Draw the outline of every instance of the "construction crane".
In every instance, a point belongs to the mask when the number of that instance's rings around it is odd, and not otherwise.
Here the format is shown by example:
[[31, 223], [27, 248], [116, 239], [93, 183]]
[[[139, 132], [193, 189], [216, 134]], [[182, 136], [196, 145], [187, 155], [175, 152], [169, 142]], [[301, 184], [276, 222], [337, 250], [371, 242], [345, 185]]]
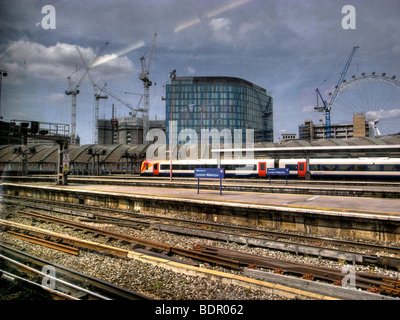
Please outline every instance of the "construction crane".
[[[76, 47], [79, 53], [85, 67], [87, 73], [92, 84], [94, 88], [95, 93], [94, 95], [96, 100], [95, 113], [95, 141], [97, 136], [98, 139], [98, 122], [99, 104], [99, 100], [102, 99], [108, 99], [108, 96], [100, 94], [104, 92], [123, 104], [130, 108], [132, 112], [131, 113], [132, 116], [136, 116], [137, 112], [139, 111], [143, 112], [143, 109], [138, 108], [139, 104], [140, 106], [141, 98], [140, 100], [136, 108], [136, 109], [130, 104], [124, 100], [113, 93], [106, 89], [106, 84], [102, 87], [98, 86], [94, 81], [90, 73], [90, 66], [87, 66], [87, 64], [81, 52], [78, 47]], [[98, 93], [98, 89], [99, 91], [101, 93]]]
[[154, 36], [148, 64], [146, 67], [145, 54], [141, 58], [142, 73], [139, 74], [139, 79], [143, 82], [144, 88], [144, 92], [143, 97], [144, 97], [143, 120], [143, 144], [147, 143], [146, 142], [146, 136], [149, 129], [149, 115], [150, 109], [149, 92], [149, 88], [153, 83], [149, 79], [154, 52], [156, 44], [157, 36], [157, 32]]
[[[334, 94], [330, 93], [331, 97], [329, 101], [326, 104], [326, 102], [322, 97], [320, 92], [318, 88], [316, 89], [317, 95], [317, 106], [313, 108], [316, 111], [321, 112], [325, 112], [326, 139], [327, 138], [331, 138], [331, 125], [330, 112], [336, 99], [338, 93], [340, 88], [340, 86], [344, 80], [346, 74], [350, 65], [352, 60], [355, 53], [359, 48], [359, 46], [358, 46], [353, 47], [353, 48], [338, 82], [333, 93]], [[322, 101], [323, 105], [324, 106], [319, 105], [318, 97], [320, 97]]]
[[124, 100], [113, 93], [106, 89], [104, 88], [106, 87], [100, 88], [98, 85], [94, 84], [95, 87], [102, 91], [103, 91], [112, 97], [116, 100], [120, 102], [129, 108], [133, 112], [129, 113], [133, 116], [131, 117], [136, 117], [138, 111], [139, 112], [144, 112], [144, 109], [139, 107], [141, 100], [140, 98], [140, 100], [136, 108], [135, 108], [130, 104]]
[[69, 84], [70, 90], [66, 90], [65, 93], [67, 95], [71, 95], [72, 97], [71, 123], [71, 143], [75, 145], [76, 139], [76, 107], [77, 97], [76, 97], [79, 93], [79, 87], [86, 77], [88, 73], [88, 70], [93, 67], [94, 63], [95, 63], [102, 52], [109, 43], [107, 42], [106, 42], [95, 57], [90, 65], [86, 70], [82, 77], [74, 87], [72, 82], [71, 75], [67, 77]]
[[99, 103], [100, 99], [108, 99], [108, 95], [101, 95], [101, 92], [105, 90], [101, 89], [100, 93], [97, 92], [97, 88], [98, 89], [95, 85], [94, 81], [89, 71], [90, 67], [88, 66], [82, 53], [79, 48], [80, 47], [76, 47], [77, 50], [85, 67], [86, 73], [88, 75], [91, 82], [93, 84], [95, 101], [95, 105], [94, 126], [94, 144], [98, 144], [98, 128], [99, 108]]

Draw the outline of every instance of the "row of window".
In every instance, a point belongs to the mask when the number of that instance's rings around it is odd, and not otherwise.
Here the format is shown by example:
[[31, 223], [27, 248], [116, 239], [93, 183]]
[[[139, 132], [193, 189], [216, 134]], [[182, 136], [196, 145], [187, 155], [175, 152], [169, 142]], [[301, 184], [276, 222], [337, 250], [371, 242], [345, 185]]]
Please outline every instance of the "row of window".
[[400, 165], [390, 164], [383, 165], [381, 164], [370, 165], [360, 164], [343, 164], [341, 165], [310, 165], [310, 170], [313, 171], [400, 171]]
[[[173, 89], [174, 92], [181, 93], [179, 92], [186, 93], [232, 93], [241, 94], [249, 96], [255, 96], [260, 95], [265, 96], [267, 92], [252, 89], [244, 86], [238, 85], [197, 85], [189, 84], [181, 85], [182, 83], [175, 82]], [[171, 93], [171, 86], [169, 83], [166, 87], [166, 92]]]
[[[172, 170], [193, 170], [197, 168], [217, 168], [217, 165], [207, 165], [203, 164], [191, 165], [181, 165], [175, 164], [172, 166]], [[221, 165], [221, 168], [225, 169], [225, 171], [230, 170], [251, 170], [256, 171], [257, 169], [257, 165], [251, 165], [247, 166], [242, 164], [238, 165], [226, 164], [228, 165]], [[161, 165], [160, 166], [160, 170], [165, 170], [169, 171], [170, 169], [170, 164], [163, 164]], [[157, 170], [156, 166], [155, 169]]]
[[[310, 164], [310, 171], [400, 171], [400, 165], [390, 164], [377, 164], [373, 165], [357, 164], [342, 164], [338, 165], [334, 164]], [[297, 164], [292, 165], [287, 165], [284, 167], [290, 170], [297, 170]]]

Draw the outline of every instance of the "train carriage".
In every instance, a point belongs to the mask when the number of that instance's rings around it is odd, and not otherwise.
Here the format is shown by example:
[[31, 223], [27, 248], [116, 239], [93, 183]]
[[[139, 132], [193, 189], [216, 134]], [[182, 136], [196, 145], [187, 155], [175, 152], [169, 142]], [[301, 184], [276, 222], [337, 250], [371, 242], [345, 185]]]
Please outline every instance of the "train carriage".
[[[392, 179], [396, 179], [400, 180], [400, 158], [367, 158], [321, 158], [309, 159], [309, 166], [308, 170], [312, 178], [335, 178], [364, 179], [369, 178]], [[307, 171], [307, 164], [306, 159], [300, 158], [294, 159], [245, 159], [221, 160], [221, 168], [225, 168], [225, 177], [267, 177], [267, 168], [285, 168], [289, 169], [289, 176], [296, 178], [304, 178]], [[194, 176], [194, 168], [217, 168], [217, 160], [213, 159], [203, 160], [180, 160], [172, 161], [172, 172], [173, 176], [186, 176], [190, 177]], [[170, 176], [170, 169], [171, 163], [167, 160], [146, 160], [142, 163], [141, 172], [141, 176]]]

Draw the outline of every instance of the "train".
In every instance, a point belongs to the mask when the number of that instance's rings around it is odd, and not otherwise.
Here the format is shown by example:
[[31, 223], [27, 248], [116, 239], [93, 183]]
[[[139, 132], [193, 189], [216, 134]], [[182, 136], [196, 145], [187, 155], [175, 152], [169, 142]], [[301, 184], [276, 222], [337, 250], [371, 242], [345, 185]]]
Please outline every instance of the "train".
[[[361, 157], [359, 158], [310, 158], [308, 171], [311, 178], [316, 179], [332, 178], [347, 179], [389, 179], [400, 180], [400, 158], [380, 157]], [[243, 159], [221, 160], [220, 167], [225, 169], [225, 177], [230, 178], [264, 178], [268, 177], [268, 168], [284, 168], [289, 169], [288, 178], [306, 178], [307, 164], [306, 159], [298, 158], [283, 159], [271, 158], [266, 159]], [[218, 168], [217, 159], [200, 159], [198, 160], [176, 160], [172, 161], [172, 176], [193, 177], [195, 168]], [[170, 160], [146, 160], [142, 162], [140, 176], [170, 176]]]

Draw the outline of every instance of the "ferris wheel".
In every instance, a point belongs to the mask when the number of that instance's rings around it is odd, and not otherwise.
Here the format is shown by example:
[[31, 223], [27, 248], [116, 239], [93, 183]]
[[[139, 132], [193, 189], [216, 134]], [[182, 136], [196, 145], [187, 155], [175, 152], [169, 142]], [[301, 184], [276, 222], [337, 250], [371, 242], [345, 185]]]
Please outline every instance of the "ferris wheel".
[[396, 76], [391, 77], [387, 77], [385, 73], [378, 75], [374, 72], [370, 75], [363, 74], [359, 77], [353, 76], [352, 80], [343, 82], [338, 91], [336, 99], [332, 108], [332, 120], [336, 123], [347, 123], [352, 122], [353, 114], [363, 114], [370, 127], [370, 136], [376, 136], [392, 134], [400, 132], [400, 81], [396, 80]]

